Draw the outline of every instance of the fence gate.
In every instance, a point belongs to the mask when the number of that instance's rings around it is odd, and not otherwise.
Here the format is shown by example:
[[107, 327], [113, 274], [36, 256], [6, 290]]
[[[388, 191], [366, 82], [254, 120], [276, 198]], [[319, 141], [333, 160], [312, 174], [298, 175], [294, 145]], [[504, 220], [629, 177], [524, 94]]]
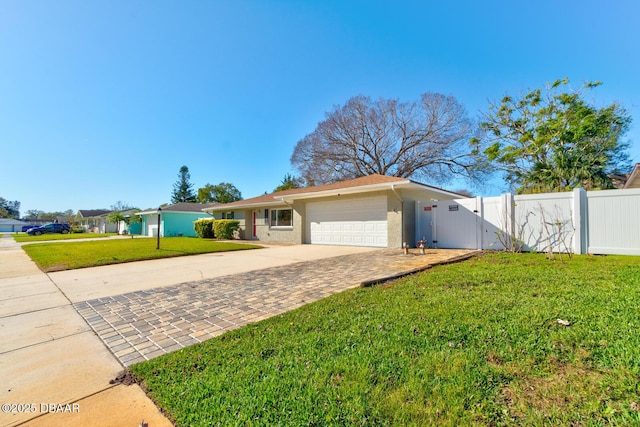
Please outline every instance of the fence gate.
[[481, 245], [480, 228], [478, 222], [480, 219], [480, 209], [481, 201], [477, 198], [449, 200], [434, 202], [432, 206], [432, 219], [433, 223], [431, 244], [437, 248], [478, 249]]

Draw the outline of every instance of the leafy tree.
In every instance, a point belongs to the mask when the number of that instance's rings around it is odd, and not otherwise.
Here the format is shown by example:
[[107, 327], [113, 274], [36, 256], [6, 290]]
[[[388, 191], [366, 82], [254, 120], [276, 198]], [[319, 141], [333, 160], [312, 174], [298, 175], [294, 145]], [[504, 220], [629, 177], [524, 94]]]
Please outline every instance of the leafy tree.
[[107, 215], [107, 220], [112, 223], [116, 223], [116, 233], [120, 235], [120, 223], [122, 220], [122, 222], [126, 221], [126, 218], [121, 212], [117, 211], [113, 211]]
[[10, 201], [0, 197], [0, 218], [11, 218], [16, 219], [20, 217], [20, 201]]
[[61, 218], [65, 224], [66, 223], [72, 225], [76, 222], [76, 213], [71, 209], [69, 209], [61, 213], [55, 218]]
[[35, 209], [31, 209], [33, 210], [28, 210], [26, 213], [25, 218], [28, 219], [32, 220], [39, 219], [42, 214], [44, 214], [44, 211], [42, 211]]
[[44, 220], [53, 222], [61, 219], [62, 222], [71, 224], [75, 222], [76, 218], [76, 214], [73, 210], [69, 209], [65, 211], [61, 211], [47, 212], [35, 209], [26, 211], [26, 219], [35, 220], [33, 219]]
[[38, 219], [49, 221], [56, 221], [61, 214], [61, 212], [43, 212]]
[[483, 151], [493, 168], [504, 173], [505, 180], [520, 193], [565, 191], [582, 185], [585, 189], [604, 188], [614, 188], [609, 174], [628, 167], [627, 145], [620, 140], [627, 131], [631, 121], [625, 110], [616, 103], [600, 108], [590, 104], [584, 99], [584, 93], [598, 86], [600, 82], [588, 83], [578, 91], [570, 91], [568, 78], [553, 82], [544, 89], [535, 89], [519, 98], [505, 96], [498, 104], [492, 103], [480, 126], [486, 131], [485, 141], [489, 146]]
[[[141, 224], [142, 222], [142, 216], [138, 215], [136, 215], [136, 213], [141, 211], [140, 209], [136, 208], [131, 208], [134, 210], [129, 215], [125, 217], [125, 223], [130, 226], [136, 223]], [[142, 233], [142, 231], [140, 228], [140, 233]]]
[[229, 183], [221, 182], [219, 185], [213, 185], [208, 183], [203, 187], [198, 190], [198, 201], [201, 203], [230, 203], [235, 201], [242, 200], [241, 192], [233, 185]]
[[189, 202], [196, 202], [196, 196], [193, 191], [193, 185], [190, 181], [190, 177], [189, 170], [187, 166], [181, 166], [179, 173], [179, 177], [178, 182], [174, 183], [174, 187], [171, 199], [172, 203]]
[[472, 176], [479, 172], [476, 151], [471, 151], [468, 142], [475, 131], [473, 123], [469, 120], [465, 109], [454, 97], [430, 92], [423, 94], [418, 101], [402, 103], [395, 99], [380, 99], [375, 101], [365, 96], [358, 96], [350, 99], [344, 104], [325, 114], [325, 119], [318, 124], [315, 130], [297, 143], [291, 158], [291, 163], [308, 185], [319, 185], [372, 174], [378, 174], [402, 177], [419, 177], [441, 182], [446, 181], [456, 174]]
[[281, 184], [274, 189], [274, 192], [298, 188], [300, 188], [303, 186], [301, 181], [302, 180], [289, 173], [288, 172], [282, 180]]

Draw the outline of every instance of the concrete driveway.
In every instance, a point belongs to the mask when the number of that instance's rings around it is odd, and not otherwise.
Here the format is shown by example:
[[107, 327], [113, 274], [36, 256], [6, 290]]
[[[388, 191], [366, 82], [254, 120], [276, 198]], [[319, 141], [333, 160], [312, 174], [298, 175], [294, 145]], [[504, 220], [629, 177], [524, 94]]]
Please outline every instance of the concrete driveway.
[[[0, 414], [0, 426], [79, 425], [139, 425], [142, 419], [150, 426], [170, 425], [137, 385], [109, 384], [126, 366], [211, 338], [231, 329], [272, 316], [355, 286], [366, 280], [387, 277], [471, 253], [467, 251], [427, 251], [427, 255], [405, 255], [399, 250], [310, 245], [269, 247], [264, 249], [158, 260], [43, 274], [10, 237], [0, 238], [0, 376], [3, 380], [0, 392], [0, 403], [33, 405], [13, 408]], [[50, 411], [52, 403], [58, 411]]]
[[365, 281], [392, 277], [402, 273], [470, 253], [464, 250], [428, 250], [426, 255], [404, 255], [401, 250], [330, 246], [305, 245], [272, 247], [258, 250], [203, 255], [49, 274], [51, 278], [72, 302], [75, 308], [123, 365], [128, 366], [211, 338], [238, 327], [286, 312], [341, 291], [358, 286]]
[[310, 261], [339, 256], [371, 252], [375, 250], [371, 248], [309, 245], [276, 245], [257, 250], [237, 251], [160, 259], [49, 273], [49, 277], [59, 286], [62, 291], [73, 303], [92, 299], [123, 294], [130, 292], [149, 289], [187, 282], [241, 273], [306, 261]]

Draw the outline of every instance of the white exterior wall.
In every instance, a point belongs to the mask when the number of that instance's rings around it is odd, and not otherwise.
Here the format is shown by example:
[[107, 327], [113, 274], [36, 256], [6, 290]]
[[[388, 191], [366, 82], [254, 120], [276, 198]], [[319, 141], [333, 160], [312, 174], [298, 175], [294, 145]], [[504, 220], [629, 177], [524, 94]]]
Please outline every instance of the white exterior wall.
[[146, 214], [145, 217], [145, 221], [144, 226], [146, 227], [142, 231], [146, 236], [153, 237], [157, 237], [159, 231], [161, 237], [164, 237], [164, 233], [162, 229], [162, 218], [161, 221], [160, 228], [158, 225], [158, 218], [157, 214]]

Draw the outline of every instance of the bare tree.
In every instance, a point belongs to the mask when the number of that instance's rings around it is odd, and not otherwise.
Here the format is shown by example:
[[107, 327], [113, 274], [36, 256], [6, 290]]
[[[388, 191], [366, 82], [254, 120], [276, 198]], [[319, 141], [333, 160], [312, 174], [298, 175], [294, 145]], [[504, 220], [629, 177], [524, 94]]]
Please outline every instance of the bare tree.
[[381, 99], [374, 101], [364, 95], [349, 99], [343, 106], [336, 106], [333, 111], [326, 113], [325, 119], [318, 124], [315, 130], [297, 143], [291, 158], [291, 163], [308, 185], [319, 185], [372, 174], [378, 174], [402, 177], [418, 177], [438, 182], [445, 182], [455, 174], [473, 176], [482, 169], [478, 163], [478, 148], [473, 149], [469, 143], [476, 130], [465, 109], [454, 97], [430, 92], [422, 95], [418, 101], [401, 103], [397, 100]]
[[132, 209], [136, 208], [132, 206], [125, 202], [118, 200], [117, 202], [110, 206], [111, 210], [116, 211], [123, 211]]

